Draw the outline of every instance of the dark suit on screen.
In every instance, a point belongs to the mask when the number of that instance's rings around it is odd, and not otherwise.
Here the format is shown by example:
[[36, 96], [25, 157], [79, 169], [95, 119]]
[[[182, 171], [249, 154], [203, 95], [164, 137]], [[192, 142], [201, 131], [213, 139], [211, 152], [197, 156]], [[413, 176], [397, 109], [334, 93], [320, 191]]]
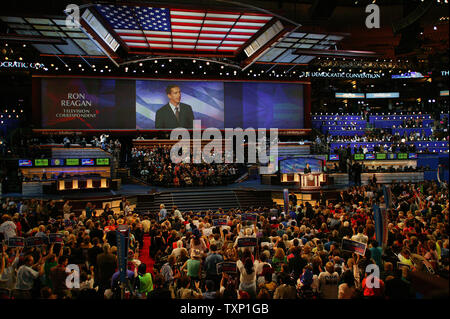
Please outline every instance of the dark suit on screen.
[[155, 128], [160, 129], [173, 129], [179, 127], [187, 128], [192, 130], [193, 126], [194, 115], [191, 106], [183, 103], [179, 103], [179, 122], [177, 119], [174, 112], [168, 102], [167, 104], [163, 106], [156, 112], [155, 121]]

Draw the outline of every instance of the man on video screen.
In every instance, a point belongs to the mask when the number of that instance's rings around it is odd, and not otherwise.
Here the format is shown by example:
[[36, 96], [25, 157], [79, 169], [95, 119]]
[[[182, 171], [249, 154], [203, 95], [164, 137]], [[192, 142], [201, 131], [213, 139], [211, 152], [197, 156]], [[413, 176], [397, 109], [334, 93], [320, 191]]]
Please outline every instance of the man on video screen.
[[175, 85], [169, 85], [166, 89], [166, 91], [169, 101], [170, 102], [163, 106], [156, 112], [155, 123], [155, 128], [160, 129], [173, 129], [179, 127], [187, 128], [188, 130], [193, 128], [194, 113], [193, 115], [192, 107], [188, 104], [180, 103], [181, 97], [181, 91], [179, 86]]

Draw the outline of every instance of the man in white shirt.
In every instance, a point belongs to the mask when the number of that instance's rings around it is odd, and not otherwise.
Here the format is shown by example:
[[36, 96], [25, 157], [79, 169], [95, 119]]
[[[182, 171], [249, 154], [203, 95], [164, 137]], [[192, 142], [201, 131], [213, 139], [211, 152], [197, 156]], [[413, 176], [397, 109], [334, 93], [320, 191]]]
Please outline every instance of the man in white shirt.
[[15, 237], [16, 235], [16, 228], [17, 228], [14, 222], [12, 221], [10, 216], [8, 215], [4, 215], [2, 218], [3, 222], [0, 226], [0, 234], [1, 232], [6, 240], [12, 237]]
[[367, 236], [363, 234], [364, 230], [364, 228], [363, 226], [359, 226], [357, 235], [353, 235], [351, 239], [351, 240], [366, 244], [368, 243], [368, 236]]
[[[13, 292], [14, 299], [31, 299], [31, 291], [33, 287], [35, 279], [44, 274], [44, 267], [45, 263], [44, 259], [39, 259], [38, 263], [34, 264], [34, 259], [32, 255], [25, 256], [25, 264], [19, 267], [17, 274], [17, 279], [15, 288]], [[34, 268], [38, 268], [37, 272]]]
[[174, 206], [173, 209], [174, 210], [173, 213], [174, 218], [178, 217], [181, 222], [184, 222], [185, 221], [183, 217], [182, 216], [181, 212], [178, 210], [176, 206]]

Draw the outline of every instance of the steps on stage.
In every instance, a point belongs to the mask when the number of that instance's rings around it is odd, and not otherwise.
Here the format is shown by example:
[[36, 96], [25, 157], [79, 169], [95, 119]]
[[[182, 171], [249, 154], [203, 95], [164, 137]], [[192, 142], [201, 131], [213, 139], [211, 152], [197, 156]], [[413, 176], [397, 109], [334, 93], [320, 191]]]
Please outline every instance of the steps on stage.
[[250, 207], [273, 207], [272, 192], [270, 191], [244, 191], [238, 190], [234, 192], [238, 199], [239, 203], [239, 207], [243, 208]]
[[271, 197], [271, 192], [245, 191], [221, 190], [201, 190], [197, 191], [188, 191], [168, 192], [138, 196], [137, 201], [136, 211], [141, 212], [149, 212], [154, 213], [159, 212], [159, 204], [165, 204], [167, 210], [171, 211], [172, 206], [176, 205], [181, 211], [196, 211], [217, 210], [218, 208], [229, 209], [234, 208], [263, 207], [261, 206], [271, 207], [273, 204]]

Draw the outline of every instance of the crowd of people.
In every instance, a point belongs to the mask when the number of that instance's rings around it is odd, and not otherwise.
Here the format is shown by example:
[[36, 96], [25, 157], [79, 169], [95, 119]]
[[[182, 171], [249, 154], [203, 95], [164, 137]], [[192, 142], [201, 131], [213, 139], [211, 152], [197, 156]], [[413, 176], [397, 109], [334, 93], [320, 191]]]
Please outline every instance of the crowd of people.
[[224, 185], [232, 183], [237, 179], [240, 172], [242, 173], [243, 166], [236, 164], [225, 164], [207, 163], [203, 160], [201, 164], [189, 163], [173, 163], [170, 157], [171, 146], [148, 147], [146, 148], [133, 148], [131, 152], [131, 159], [130, 168], [133, 175], [138, 177], [151, 185], [176, 187], [207, 186]]
[[[416, 144], [411, 142], [428, 142], [449, 141], [448, 124], [448, 118], [444, 116], [442, 119], [435, 121], [434, 125], [427, 126], [423, 124], [423, 118], [417, 118], [405, 119], [401, 125], [391, 127], [394, 128], [422, 128], [422, 130], [416, 130], [413, 132], [405, 132], [401, 134], [397, 131], [393, 134], [391, 128], [376, 128], [367, 129], [363, 135], [350, 134], [334, 135], [328, 132], [324, 135], [318, 134], [315, 140], [315, 144], [319, 150], [332, 143], [376, 143], [373, 149], [369, 149], [365, 146], [353, 147], [352, 152], [364, 154], [369, 153], [381, 153], [385, 152], [396, 153], [413, 153], [417, 152], [424, 153], [433, 153], [428, 147], [417, 149]], [[328, 150], [332, 153], [338, 154], [339, 150], [336, 148]], [[430, 135], [425, 132], [425, 127], [433, 129]], [[345, 115], [336, 115], [335, 121], [339, 120]], [[362, 117], [367, 120], [369, 119], [367, 114]], [[351, 130], [356, 130], [359, 128], [355, 125]], [[328, 124], [329, 121], [324, 121], [323, 124]], [[343, 126], [344, 131], [349, 130]], [[385, 119], [389, 119], [386, 114]]]
[[336, 142], [357, 142], [361, 143], [370, 142], [377, 142], [381, 141], [386, 142], [398, 142], [406, 143], [404, 142], [423, 141], [448, 141], [448, 136], [445, 138], [439, 138], [434, 134], [427, 136], [421, 132], [414, 132], [409, 134], [405, 133], [401, 135], [397, 132], [393, 134], [390, 133], [388, 129], [374, 129], [361, 136], [330, 136], [326, 138], [329, 143]]
[[366, 145], [354, 145], [353, 149], [349, 143], [345, 148], [341, 146], [339, 148], [335, 147], [333, 151], [334, 154], [342, 154], [343, 152], [351, 154], [356, 154], [379, 153], [416, 153], [417, 149], [414, 143], [408, 144], [402, 142], [400, 143], [393, 143], [389, 145], [385, 144], [384, 145], [380, 142], [374, 146], [370, 152]]
[[420, 128], [431, 127], [434, 125], [430, 124], [425, 124], [423, 123], [423, 119], [419, 118], [411, 118], [409, 119], [404, 119], [400, 125], [393, 127], [402, 128]]
[[[160, 211], [149, 215], [141, 215], [128, 211], [115, 214], [106, 208], [100, 215], [93, 214], [91, 204], [81, 216], [71, 213], [70, 203], [57, 210], [54, 202], [45, 203], [34, 200], [26, 203], [8, 199], [2, 201], [0, 233], [3, 238], [41, 236], [57, 233], [62, 234], [63, 242], [35, 247], [13, 248], [3, 243], [1, 250], [0, 286], [2, 297], [55, 299], [60, 298], [81, 299], [85, 298], [200, 299], [309, 299], [400, 298], [438, 297], [445, 293], [436, 289], [432, 295], [422, 290], [423, 283], [417, 284], [415, 278], [421, 273], [432, 274], [441, 280], [448, 280], [449, 264], [448, 189], [434, 182], [426, 182], [419, 184], [392, 184], [392, 208], [387, 210], [387, 241], [380, 244], [376, 237], [373, 205], [385, 202], [381, 185], [353, 187], [339, 193], [335, 200], [322, 193], [316, 204], [307, 203], [298, 205], [292, 198], [287, 213], [279, 206], [270, 207], [196, 212], [182, 212], [175, 207], [168, 211], [162, 204]], [[119, 225], [127, 225], [130, 230], [126, 288], [122, 289], [119, 279], [117, 242], [115, 230]], [[67, 288], [66, 283], [68, 265], [79, 266], [80, 282], [79, 288]], [[357, 254], [342, 247], [343, 238], [367, 245], [364, 253]], [[250, 238], [257, 244], [244, 245]], [[150, 246], [144, 246], [146, 236], [150, 242]], [[372, 272], [378, 266], [379, 272]]]

